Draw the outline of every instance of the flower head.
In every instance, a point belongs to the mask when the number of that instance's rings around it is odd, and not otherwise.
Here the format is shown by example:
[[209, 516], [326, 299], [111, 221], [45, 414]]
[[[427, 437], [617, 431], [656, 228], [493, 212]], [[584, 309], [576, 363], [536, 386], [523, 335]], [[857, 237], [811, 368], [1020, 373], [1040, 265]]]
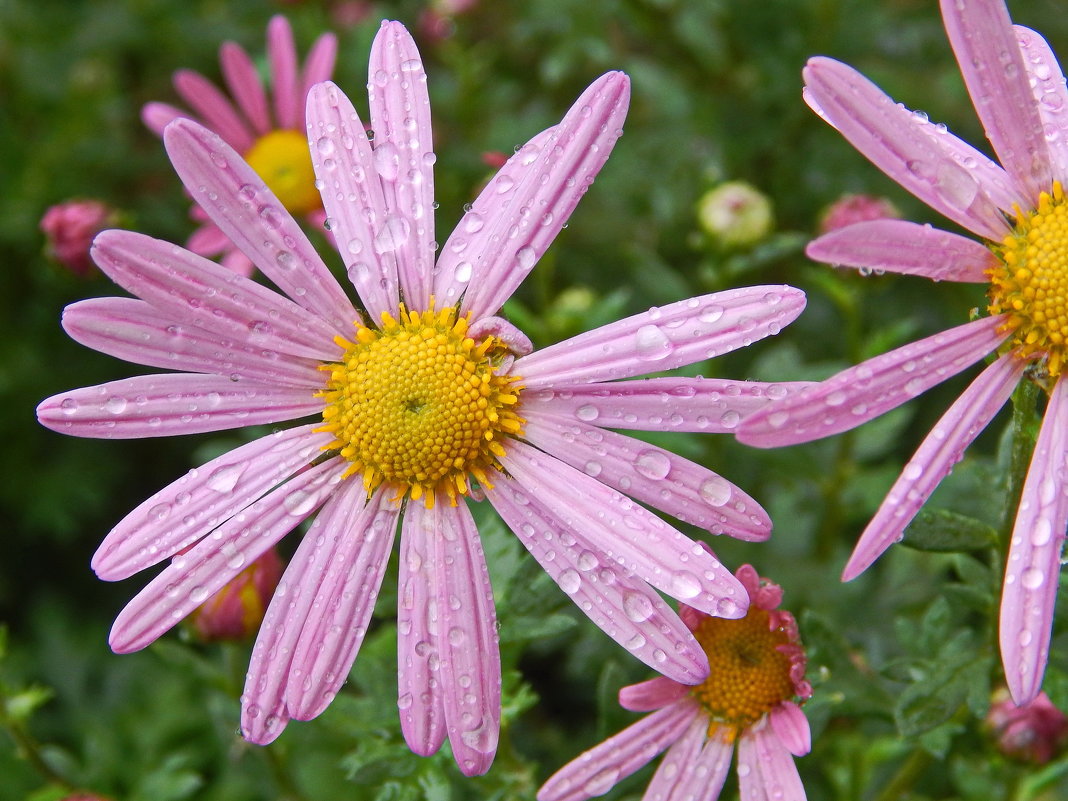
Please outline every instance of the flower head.
[[1044, 692], [1040, 692], [1032, 702], [1019, 706], [1015, 705], [1006, 689], [1002, 688], [995, 693], [985, 722], [996, 739], [997, 748], [1007, 756], [1037, 764], [1045, 764], [1057, 756], [1068, 742], [1068, 719], [1050, 700]]
[[555, 773], [538, 792], [538, 801], [579, 801], [603, 794], [667, 748], [667, 752], [645, 792], [644, 799], [699, 797], [714, 801], [724, 784], [735, 744], [738, 748], [738, 774], [742, 798], [774, 798], [786, 801], [802, 801], [806, 796], [791, 755], [800, 757], [810, 751], [810, 729], [799, 704], [811, 696], [811, 687], [805, 679], [805, 657], [792, 614], [778, 609], [782, 589], [760, 577], [750, 565], [744, 565], [735, 573], [750, 595], [751, 603], [746, 617], [728, 620], [710, 617], [685, 605], [680, 613], [703, 647], [711, 665], [709, 677], [694, 687], [661, 677], [621, 689], [620, 704], [629, 710], [654, 712], [578, 757]]
[[103, 229], [116, 224], [118, 215], [116, 211], [103, 202], [95, 200], [69, 200], [48, 208], [40, 220], [40, 229], [45, 235], [48, 254], [58, 262], [79, 276], [85, 276], [94, 268], [90, 255], [90, 248], [93, 237]]
[[776, 446], [807, 441], [850, 429], [907, 401], [996, 351], [997, 356], [938, 422], [906, 467], [859, 541], [843, 575], [848, 580], [866, 569], [900, 534], [964, 450], [992, 419], [1024, 376], [1037, 379], [1050, 395], [1021, 497], [1006, 564], [1000, 623], [1001, 650], [1008, 684], [1016, 703], [1024, 704], [1037, 696], [1047, 659], [1063, 541], [1068, 520], [1068, 494], [1063, 492], [1068, 444], [1068, 386], [1062, 379], [1068, 330], [1068, 239], [1064, 228], [1068, 215], [1063, 187], [1068, 178], [1068, 92], [1061, 69], [1044, 40], [1036, 32], [1012, 24], [1003, 0], [942, 1], [944, 23], [969, 92], [1001, 166], [938, 126], [900, 106], [850, 67], [826, 58], [813, 58], [804, 70], [808, 103], [877, 166], [930, 206], [978, 236], [982, 241], [903, 220], [864, 221], [819, 237], [807, 248], [811, 258], [841, 265], [988, 285], [988, 315], [874, 358], [756, 413], [742, 425], [738, 438], [756, 446]]
[[621, 380], [710, 358], [776, 332], [803, 309], [804, 294], [783, 285], [737, 289], [650, 310], [535, 352], [526, 336], [495, 313], [546, 251], [619, 138], [629, 99], [629, 80], [617, 71], [595, 80], [558, 124], [537, 135], [509, 159], [468, 210], [435, 259], [432, 140], [426, 79], [414, 42], [400, 23], [386, 22], [371, 47], [369, 88], [373, 144], [348, 98], [330, 82], [312, 88], [307, 113], [312, 156], [336, 243], [364, 310], [357, 311], [296, 223], [259, 176], [219, 137], [189, 119], [171, 122], [163, 139], [177, 171], [206, 214], [284, 294], [275, 292], [177, 246], [125, 231], [106, 231], [95, 240], [94, 256], [103, 271], [138, 297], [84, 300], [65, 310], [63, 325], [81, 343], [134, 362], [188, 371], [137, 377], [58, 394], [37, 408], [42, 424], [78, 436], [131, 438], [203, 432], [311, 417], [313, 421], [264, 436], [197, 468], [146, 500], [111, 531], [92, 560], [99, 577], [116, 581], [169, 558], [171, 563], [118, 615], [110, 642], [119, 653], [144, 648], [287, 533], [319, 510], [285, 571], [257, 637], [243, 698], [242, 731], [252, 742], [270, 742], [291, 718], [310, 719], [326, 708], [345, 680], [364, 636], [399, 521], [401, 527], [398, 626], [399, 700], [402, 729], [413, 751], [429, 755], [448, 737], [463, 772], [485, 772], [495, 752], [500, 712], [500, 666], [490, 581], [468, 501], [485, 497], [554, 580], [605, 632], [641, 659], [680, 682], [700, 682], [709, 668], [701, 647], [654, 587], [709, 614], [738, 618], [749, 604], [744, 588], [713, 556], [631, 498], [711, 531], [753, 540], [767, 538], [771, 521], [746, 493], [700, 465], [608, 429], [723, 431], [791, 386], [665, 377], [640, 381]]
[[[220, 61], [226, 85], [234, 102], [202, 75], [187, 68], [174, 73], [174, 88], [195, 114], [158, 102], [147, 103], [141, 113], [146, 126], [161, 136], [168, 123], [179, 118], [194, 118], [219, 135], [247, 161], [291, 214], [303, 216], [315, 227], [320, 229], [325, 219], [321, 198], [314, 184], [315, 178], [305, 133], [304, 104], [311, 85], [330, 79], [336, 58], [337, 40], [330, 32], [317, 38], [301, 70], [291, 27], [285, 17], [276, 14], [267, 26], [267, 50], [270, 67], [270, 97], [249, 54], [234, 42], [225, 42], [220, 49]], [[248, 276], [253, 264], [197, 206], [192, 211], [200, 226], [187, 243], [190, 251], [210, 257], [222, 256], [223, 264]]]

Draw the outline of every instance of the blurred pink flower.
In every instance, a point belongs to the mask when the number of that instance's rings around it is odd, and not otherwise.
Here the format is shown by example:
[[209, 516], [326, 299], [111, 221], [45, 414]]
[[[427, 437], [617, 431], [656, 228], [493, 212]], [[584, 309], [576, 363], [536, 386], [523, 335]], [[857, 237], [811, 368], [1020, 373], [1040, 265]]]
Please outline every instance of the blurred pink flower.
[[257, 631], [283, 571], [284, 565], [275, 548], [271, 548], [257, 558], [193, 612], [189, 620], [199, 638], [206, 641], [227, 640], [243, 640]]
[[691, 687], [661, 676], [620, 690], [619, 703], [629, 711], [654, 712], [560, 768], [538, 791], [537, 801], [578, 801], [602, 795], [668, 748], [642, 799], [695, 798], [712, 801], [718, 797], [727, 775], [735, 742], [738, 748], [738, 775], [741, 798], [804, 801], [805, 792], [792, 757], [808, 754], [811, 746], [809, 725], [798, 703], [811, 697], [811, 687], [804, 677], [806, 660], [792, 614], [779, 610], [782, 588], [761, 578], [753, 567], [744, 564], [736, 573], [751, 598], [747, 616], [730, 620], [711, 617], [683, 605], [681, 616], [705, 649], [712, 670], [706, 681]]
[[118, 216], [116, 211], [103, 202], [97, 200], [75, 199], [51, 206], [41, 218], [40, 228], [46, 237], [46, 248], [49, 256], [79, 276], [84, 276], [94, 269], [90, 254], [90, 246], [95, 235], [105, 228], [116, 224]]
[[[292, 29], [285, 17], [276, 14], [267, 26], [267, 51], [270, 67], [270, 100], [252, 58], [236, 42], [225, 42], [220, 49], [220, 62], [225, 82], [234, 102], [202, 75], [187, 68], [174, 73], [174, 89], [195, 114], [158, 101], [145, 104], [141, 116], [147, 127], [161, 137], [167, 124], [178, 118], [196, 119], [221, 137], [249, 163], [291, 214], [305, 217], [310, 225], [321, 231], [326, 216], [316, 186], [305, 134], [304, 105], [310, 87], [332, 76], [338, 43], [332, 32], [319, 36], [300, 70]], [[186, 245], [195, 253], [213, 258], [221, 255], [224, 265], [246, 276], [252, 272], [252, 263], [196, 205], [191, 214], [200, 225]]]
[[290, 718], [309, 719], [325, 709], [346, 679], [367, 628], [397, 527], [401, 523], [398, 663], [402, 731], [414, 752], [432, 754], [448, 735], [459, 768], [469, 775], [486, 771], [496, 750], [500, 710], [500, 668], [493, 598], [469, 499], [487, 498], [553, 579], [591, 619], [638, 658], [680, 682], [701, 682], [708, 667], [704, 652], [656, 588], [712, 615], [744, 615], [748, 600], [740, 583], [701, 547], [626, 495], [708, 530], [755, 541], [767, 538], [771, 521], [755, 501], [715, 473], [655, 446], [612, 432], [611, 428], [722, 432], [792, 386], [669, 377], [616, 381], [720, 355], [776, 332], [801, 313], [805, 296], [789, 286], [765, 286], [717, 293], [650, 310], [535, 352], [525, 335], [496, 314], [559, 233], [619, 138], [629, 99], [629, 78], [615, 71], [593, 82], [561, 120], [516, 151], [471, 206], [439, 251], [435, 248], [433, 151], [426, 77], [415, 44], [401, 24], [386, 22], [371, 45], [369, 94], [373, 144], [348, 98], [329, 82], [312, 88], [307, 111], [311, 152], [340, 253], [365, 312], [357, 311], [294, 220], [227, 142], [189, 119], [172, 121], [163, 137], [175, 169], [207, 215], [287, 297], [169, 243], [126, 231], [106, 231], [95, 240], [94, 258], [103, 271], [139, 298], [95, 298], [67, 307], [62, 323], [73, 339], [129, 361], [190, 372], [141, 376], [58, 394], [38, 406], [39, 420], [56, 431], [83, 437], [134, 438], [203, 432], [316, 416], [320, 420], [266, 435], [203, 465], [146, 500], [111, 531], [92, 560], [99, 577], [118, 581], [173, 556], [170, 564], [118, 615], [110, 642], [119, 653], [145, 648], [321, 506], [279, 583], [256, 642], [243, 698], [242, 732], [257, 744], [275, 739]]
[[926, 225], [899, 220], [861, 222], [813, 240], [807, 251], [812, 258], [834, 264], [915, 275], [930, 279], [988, 284], [988, 315], [871, 359], [753, 415], [740, 427], [739, 440], [755, 446], [774, 447], [809, 441], [851, 429], [903, 403], [996, 352], [997, 357], [949, 409], [921, 445], [863, 533], [843, 573], [847, 581], [862, 572], [893, 543], [970, 444], [1005, 403], [1021, 379], [1034, 379], [1048, 391], [1049, 400], [1022, 492], [1006, 564], [1000, 615], [1000, 645], [1007, 683], [1017, 703], [1024, 704], [1038, 696], [1048, 655], [1062, 544], [1068, 524], [1065, 453], [1068, 449], [1068, 383], [1062, 380], [1068, 336], [1068, 206], [1061, 183], [1068, 180], [1068, 92], [1061, 69], [1045, 41], [1034, 31], [1012, 24], [1003, 0], [975, 0], [967, 4], [942, 0], [943, 19], [969, 93], [1003, 168], [923, 115], [898, 105], [852, 68], [827, 58], [813, 58], [804, 70], [806, 99], [816, 112], [836, 128], [873, 163], [930, 206], [981, 238], [982, 243]]
[[896, 219], [900, 217], [899, 212], [889, 200], [877, 196], [858, 194], [848, 194], [842, 196], [828, 207], [822, 215], [819, 224], [819, 232], [823, 234], [858, 223], [886, 219]]
[[1007, 690], [1001, 689], [995, 693], [986, 721], [995, 736], [998, 749], [1007, 756], [1037, 764], [1045, 764], [1059, 754], [1068, 740], [1068, 718], [1053, 704], [1045, 693], [1041, 692], [1029, 703], [1019, 706], [1013, 702]]

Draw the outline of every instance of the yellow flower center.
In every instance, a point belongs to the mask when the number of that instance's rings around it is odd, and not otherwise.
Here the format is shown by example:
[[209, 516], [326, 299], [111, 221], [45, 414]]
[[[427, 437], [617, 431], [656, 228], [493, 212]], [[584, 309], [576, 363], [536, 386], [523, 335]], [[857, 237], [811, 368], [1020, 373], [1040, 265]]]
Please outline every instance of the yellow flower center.
[[1011, 342], [1023, 359], [1045, 356], [1048, 375], [1055, 378], [1063, 369], [1068, 338], [1068, 206], [1061, 184], [1055, 181], [1051, 193], [1042, 192], [1035, 210], [1026, 213], [1016, 208], [1016, 226], [1001, 244], [990, 247], [1001, 263], [990, 271], [989, 310], [991, 314], [1007, 313], [1009, 317], [1005, 330], [1013, 334]]
[[323, 429], [336, 437], [329, 447], [351, 462], [343, 476], [361, 473], [368, 494], [384, 483], [396, 490], [395, 501], [408, 496], [432, 508], [439, 489], [455, 504], [458, 495], [469, 493], [469, 475], [486, 488], [493, 487], [487, 471], [501, 468], [498, 460], [505, 452], [501, 442], [506, 436], [522, 434], [523, 420], [516, 412], [519, 395], [518, 377], [498, 374], [495, 369], [508, 350], [498, 337], [488, 336], [479, 343], [467, 335], [468, 317], [457, 317], [454, 307], [435, 311], [432, 304], [426, 312], [408, 311], [402, 304], [398, 319], [384, 312], [379, 330], [356, 323], [355, 342], [337, 338], [345, 351], [339, 362], [322, 366], [331, 373], [325, 390], [319, 394], [326, 400]]
[[245, 159], [292, 215], [304, 215], [322, 208], [321, 197], [315, 185], [315, 177], [307, 139], [295, 130], [275, 130], [264, 135], [255, 141], [249, 151], [243, 155]]
[[742, 729], [754, 723], [781, 703], [795, 696], [794, 684], [791, 678], [791, 659], [782, 646], [790, 646], [789, 635], [780, 628], [771, 628], [769, 611], [751, 607], [746, 617], [740, 619], [704, 618], [693, 634], [702, 646], [710, 662], [710, 674], [705, 681], [691, 689], [692, 694], [710, 716], [709, 735], [723, 726], [730, 741]]

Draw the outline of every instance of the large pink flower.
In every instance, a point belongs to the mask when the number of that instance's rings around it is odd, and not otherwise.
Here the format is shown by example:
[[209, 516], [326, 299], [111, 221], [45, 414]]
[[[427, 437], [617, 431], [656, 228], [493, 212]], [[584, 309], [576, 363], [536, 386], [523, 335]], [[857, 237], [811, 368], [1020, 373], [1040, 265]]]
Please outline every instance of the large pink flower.
[[811, 744], [809, 725], [798, 703], [811, 697], [811, 687], [804, 677], [806, 661], [792, 614], [778, 609], [782, 596], [781, 587], [761, 578], [753, 567], [744, 564], [736, 573], [752, 599], [747, 616], [733, 620], [717, 619], [685, 606], [681, 615], [703, 645], [711, 664], [710, 676], [698, 686], [686, 686], [663, 676], [621, 689], [618, 701], [626, 710], [654, 712], [561, 767], [538, 791], [537, 801], [581, 801], [603, 794], [668, 748], [642, 799], [687, 799], [716, 801], [728, 773], [735, 742], [738, 747], [738, 775], [741, 799], [804, 801], [805, 792], [792, 757], [808, 754]]
[[561, 121], [518, 149], [477, 198], [435, 258], [432, 140], [426, 77], [413, 40], [399, 23], [384, 23], [371, 49], [369, 86], [374, 145], [348, 99], [330, 82], [312, 88], [307, 113], [312, 155], [337, 246], [365, 312], [357, 311], [300, 229], [260, 178], [221, 138], [190, 120], [175, 120], [165, 130], [165, 145], [184, 183], [210, 218], [286, 297], [177, 246], [125, 231], [106, 231], [95, 241], [94, 256], [101, 269], [138, 298], [95, 298], [67, 308], [63, 326], [80, 343], [134, 362], [190, 372], [136, 377], [59, 394], [39, 405], [38, 418], [56, 431], [90, 437], [131, 438], [212, 431], [313, 416], [319, 420], [269, 434], [203, 465], [146, 500], [111, 531], [92, 561], [99, 577], [115, 581], [170, 558], [172, 562], [119, 614], [110, 639], [115, 651], [133, 651], [151, 643], [289, 531], [321, 508], [284, 573], [258, 635], [243, 699], [242, 731], [253, 742], [277, 738], [288, 719], [319, 715], [344, 682], [364, 635], [400, 519], [399, 704], [406, 741], [420, 755], [435, 752], [447, 734], [464, 773], [485, 772], [495, 752], [500, 710], [500, 674], [495, 615], [486, 567], [468, 500], [487, 498], [549, 574], [594, 622], [641, 660], [681, 682], [700, 682], [709, 669], [703, 651], [653, 587], [714, 615], [743, 616], [749, 602], [741, 584], [702, 548], [629, 497], [711, 531], [757, 541], [767, 537], [771, 522], [755, 501], [714, 473], [675, 454], [606, 429], [730, 431], [743, 416], [791, 387], [730, 381], [662, 377], [643, 381], [615, 381], [711, 358], [776, 332], [802, 311], [804, 294], [785, 286], [747, 288], [694, 298], [645, 312], [536, 352], [522, 333], [495, 314], [549, 246], [604, 163], [620, 133], [629, 98], [629, 79], [613, 71], [591, 84]]
[[[331, 78], [336, 58], [337, 40], [333, 33], [322, 34], [312, 46], [302, 70], [299, 66], [292, 28], [284, 16], [275, 15], [267, 26], [267, 51], [270, 69], [270, 99], [252, 59], [240, 45], [228, 41], [220, 47], [220, 62], [225, 83], [237, 106], [206, 77], [190, 69], [177, 70], [173, 78], [175, 90], [197, 116], [165, 103], [148, 102], [142, 110], [143, 123], [160, 136], [170, 122], [181, 117], [196, 119], [218, 134], [252, 166], [291, 214], [304, 216], [313, 227], [321, 228], [326, 216], [316, 187], [304, 129], [305, 98], [313, 85]], [[197, 205], [193, 207], [193, 216], [200, 224], [187, 245], [192, 252], [211, 257], [222, 256], [222, 263], [246, 276], [252, 272], [252, 263]]]
[[767, 447], [803, 442], [848, 430], [895, 407], [997, 351], [998, 355], [951, 407], [918, 449], [861, 537], [843, 575], [848, 580], [863, 571], [897, 538], [966, 448], [1004, 404], [1022, 377], [1038, 380], [1049, 391], [1048, 405], [1023, 489], [1009, 550], [1001, 606], [1000, 641], [1007, 682], [1017, 703], [1024, 704], [1037, 696], [1046, 662], [1068, 513], [1065, 470], [1068, 445], [1068, 386], [1062, 379], [1068, 335], [1068, 208], [1062, 184], [1068, 180], [1068, 91], [1059, 65], [1043, 39], [1035, 32], [1012, 24], [1002, 0], [942, 1], [945, 25], [971, 97], [1002, 167], [926, 118], [898, 105], [852, 68], [826, 58], [813, 58], [805, 69], [805, 95], [811, 106], [882, 170], [936, 210], [981, 238], [982, 243], [929, 226], [894, 219], [863, 222], [830, 233], [810, 243], [808, 254], [815, 259], [841, 265], [910, 274], [931, 279], [989, 284], [989, 315], [866, 361], [756, 414], [739, 431], [742, 442]]

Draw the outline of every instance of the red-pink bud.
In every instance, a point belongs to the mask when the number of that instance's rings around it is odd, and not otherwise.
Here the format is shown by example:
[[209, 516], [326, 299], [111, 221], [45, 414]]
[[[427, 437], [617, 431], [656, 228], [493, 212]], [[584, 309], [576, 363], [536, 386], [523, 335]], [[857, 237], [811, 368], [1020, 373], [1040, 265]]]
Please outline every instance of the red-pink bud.
[[49, 207], [41, 219], [40, 227], [46, 236], [48, 255], [79, 276], [85, 276], [94, 268], [89, 254], [90, 246], [95, 235], [105, 228], [115, 225], [118, 217], [117, 212], [104, 203], [96, 200], [71, 200]]
[[1037, 764], [1043, 764], [1052, 760], [1068, 742], [1068, 718], [1053, 704], [1045, 693], [1040, 693], [1032, 702], [1018, 707], [1012, 700], [1007, 690], [1003, 688], [994, 693], [986, 721], [987, 725], [995, 736], [998, 749], [1004, 754], [1013, 758]]
[[283, 564], [275, 549], [271, 548], [247, 567], [191, 614], [189, 620], [198, 637], [206, 641], [233, 640], [245, 639], [257, 630], [282, 573]]
[[818, 231], [822, 234], [857, 223], [881, 219], [896, 219], [901, 215], [890, 201], [880, 197], [860, 194], [847, 195], [842, 196], [825, 209], [820, 219]]

